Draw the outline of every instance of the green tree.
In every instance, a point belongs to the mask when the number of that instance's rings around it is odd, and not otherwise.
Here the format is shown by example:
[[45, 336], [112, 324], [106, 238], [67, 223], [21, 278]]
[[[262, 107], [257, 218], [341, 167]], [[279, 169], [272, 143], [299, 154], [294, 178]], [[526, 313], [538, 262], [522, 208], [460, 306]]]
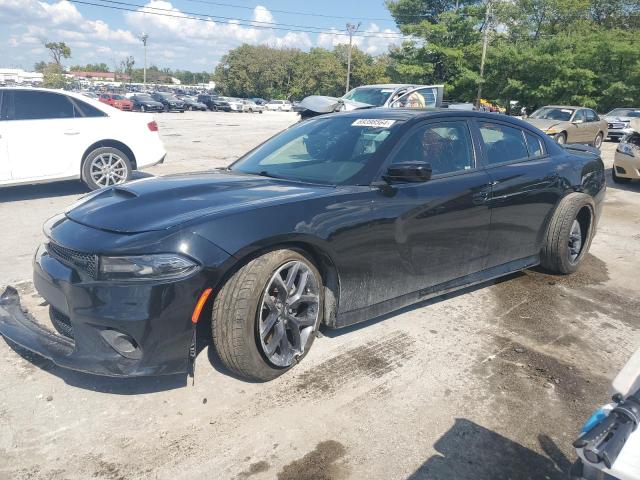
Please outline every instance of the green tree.
[[55, 65], [61, 66], [61, 61], [63, 58], [66, 59], [71, 57], [71, 50], [69, 46], [67, 46], [65, 42], [48, 42], [43, 45], [50, 51], [54, 61]]

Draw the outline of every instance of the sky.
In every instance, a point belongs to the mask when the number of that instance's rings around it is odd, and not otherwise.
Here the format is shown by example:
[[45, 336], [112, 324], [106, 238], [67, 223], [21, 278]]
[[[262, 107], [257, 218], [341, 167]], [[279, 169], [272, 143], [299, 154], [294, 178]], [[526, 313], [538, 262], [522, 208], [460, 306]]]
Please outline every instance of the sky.
[[[140, 36], [143, 32], [148, 34], [148, 65], [211, 72], [227, 51], [244, 43], [297, 48], [304, 50], [315, 47], [331, 48], [336, 44], [348, 42], [348, 36], [337, 34], [345, 31], [345, 22], [361, 23], [358, 36], [353, 41], [363, 50], [374, 55], [386, 52], [390, 45], [399, 43], [399, 32], [382, 0], [320, 0], [303, 2], [298, 0], [82, 0], [0, 0], [0, 68], [20, 68], [31, 70], [37, 61], [51, 59], [43, 44], [48, 41], [65, 41], [71, 48], [72, 58], [62, 62], [67, 65], [105, 62], [113, 69], [125, 56], [132, 55], [138, 67], [143, 65], [143, 48]], [[95, 4], [127, 9], [131, 11], [100, 7]], [[208, 19], [201, 22], [193, 17]]]

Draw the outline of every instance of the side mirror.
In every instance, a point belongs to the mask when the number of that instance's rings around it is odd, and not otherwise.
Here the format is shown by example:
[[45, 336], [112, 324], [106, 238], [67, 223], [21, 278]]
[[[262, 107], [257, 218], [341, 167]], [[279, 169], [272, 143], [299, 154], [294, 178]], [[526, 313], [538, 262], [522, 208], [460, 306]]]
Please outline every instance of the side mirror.
[[407, 183], [414, 182], [423, 182], [429, 180], [432, 174], [432, 168], [430, 163], [421, 161], [409, 161], [390, 165], [387, 170], [386, 174], [382, 177], [389, 182]]

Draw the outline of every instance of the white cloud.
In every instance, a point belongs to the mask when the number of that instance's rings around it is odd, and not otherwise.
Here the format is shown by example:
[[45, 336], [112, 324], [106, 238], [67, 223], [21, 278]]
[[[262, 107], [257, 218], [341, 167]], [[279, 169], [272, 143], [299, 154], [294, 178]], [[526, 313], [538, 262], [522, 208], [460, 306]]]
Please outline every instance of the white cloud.
[[[132, 55], [140, 62], [142, 55], [140, 36], [143, 32], [149, 34], [148, 53], [149, 63], [176, 68], [192, 68], [212, 70], [224, 53], [243, 43], [268, 45], [281, 48], [297, 48], [305, 50], [317, 45], [326, 48], [348, 42], [348, 37], [335, 28], [317, 35], [304, 32], [284, 31], [265, 27], [277, 21], [267, 7], [257, 4], [249, 21], [228, 20], [224, 21], [209, 17], [195, 18], [175, 7], [170, 0], [148, 0], [144, 8], [139, 8], [137, 12], [122, 12], [120, 21], [106, 21], [99, 17], [88, 18], [77, 6], [66, 0], [0, 0], [0, 43], [7, 46], [3, 52], [4, 61], [13, 64], [27, 62], [24, 67], [29, 68], [35, 61], [47, 59], [47, 52], [41, 46], [46, 41], [65, 41], [72, 49], [72, 59], [66, 62], [75, 64], [102, 61], [108, 64], [116, 63], [123, 56]], [[368, 53], [377, 54], [385, 52], [390, 44], [397, 43], [397, 33], [388, 29], [382, 30], [374, 23], [365, 30], [379, 34], [379, 38], [354, 37], [354, 43]], [[162, 13], [167, 15], [155, 15], [148, 12]]]
[[[361, 29], [360, 32], [353, 37], [353, 44], [365, 52], [374, 55], [385, 53], [391, 45], [399, 44], [398, 32], [388, 29], [381, 30], [377, 24], [372, 23], [365, 29]], [[330, 49], [338, 45], [349, 43], [349, 36], [342, 31], [332, 27], [329, 31], [319, 34], [317, 40], [317, 46]]]

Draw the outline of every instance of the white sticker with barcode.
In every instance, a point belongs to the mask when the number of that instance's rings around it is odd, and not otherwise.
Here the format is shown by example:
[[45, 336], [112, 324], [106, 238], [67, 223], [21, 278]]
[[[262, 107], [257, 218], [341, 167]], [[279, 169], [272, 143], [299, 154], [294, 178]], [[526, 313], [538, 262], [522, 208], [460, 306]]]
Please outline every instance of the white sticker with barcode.
[[358, 119], [352, 123], [352, 126], [376, 127], [381, 128], [387, 128], [391, 126], [395, 123], [395, 120], [383, 119]]

